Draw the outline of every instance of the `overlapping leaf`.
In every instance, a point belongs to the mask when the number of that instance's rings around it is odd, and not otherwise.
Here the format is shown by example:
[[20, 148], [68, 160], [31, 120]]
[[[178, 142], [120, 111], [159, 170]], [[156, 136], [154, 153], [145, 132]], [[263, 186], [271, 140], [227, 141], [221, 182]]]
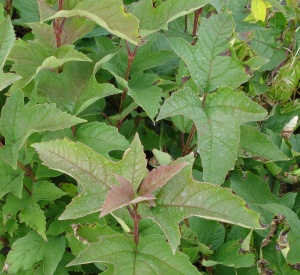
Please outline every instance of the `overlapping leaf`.
[[[65, 22], [63, 26], [63, 31], [60, 37], [61, 41], [61, 45], [69, 45], [76, 41], [90, 31], [91, 31], [94, 26], [94, 23], [86, 19], [82, 18], [72, 17], [73, 18], [68, 18]], [[32, 30], [35, 36], [42, 45], [50, 51], [52, 51], [57, 48], [56, 39], [53, 26], [45, 23], [36, 22], [28, 24]]]
[[128, 180], [136, 191], [140, 183], [147, 173], [146, 166], [146, 161], [141, 144], [137, 136], [132, 143], [130, 148], [126, 151], [122, 160], [116, 163], [109, 160], [88, 147], [80, 143], [75, 143], [65, 140], [60, 140], [34, 144], [33, 146], [38, 152], [44, 164], [53, 169], [61, 171], [73, 177], [78, 181], [79, 190], [79, 195], [73, 199], [72, 203], [68, 205], [66, 211], [62, 214], [61, 219], [70, 219], [84, 216], [101, 210], [106, 196], [111, 188], [116, 182], [113, 174], [117, 174]]
[[140, 41], [138, 31], [138, 20], [134, 15], [127, 13], [122, 0], [106, 1], [101, 1], [101, 2], [90, 0], [77, 0], [69, 3], [68, 8], [71, 10], [63, 10], [59, 11], [54, 15], [45, 20], [53, 19], [59, 17], [63, 17], [67, 18], [76, 16], [85, 17], [90, 19], [96, 22], [97, 24], [106, 29], [110, 32], [136, 45]]
[[198, 143], [198, 148], [203, 166], [204, 180], [216, 184], [222, 184], [228, 170], [232, 169], [237, 156], [240, 136], [240, 125], [248, 121], [261, 120], [266, 116], [266, 111], [241, 93], [237, 93], [229, 88], [218, 89], [216, 93], [208, 95], [204, 107], [202, 107], [202, 103], [195, 93], [191, 89], [186, 89], [173, 93], [170, 99], [166, 100], [158, 116], [157, 121], [170, 116], [182, 115], [191, 119], [195, 124], [197, 129]]
[[89, 244], [88, 248], [85, 250], [73, 261], [69, 265], [83, 264], [93, 262], [108, 263], [112, 263], [115, 269], [113, 274], [153, 274], [157, 275], [166, 274], [164, 275], [185, 274], [200, 274], [197, 270], [189, 261], [187, 256], [177, 251], [174, 256], [164, 237], [157, 235], [151, 235], [144, 238], [141, 238], [137, 247], [132, 239], [119, 235], [101, 237], [99, 242]]
[[241, 126], [241, 130], [240, 151], [241, 151], [240, 156], [245, 157], [257, 157], [262, 158], [265, 160], [277, 161], [282, 160], [288, 160], [288, 157], [281, 151], [279, 149], [268, 137], [268, 136], [264, 134], [259, 132], [257, 128], [247, 125]]
[[[192, 177], [191, 172], [193, 161], [191, 160], [192, 156], [189, 157], [189, 164], [185, 167], [164, 186], [159, 191], [156, 195], [156, 207], [151, 209], [144, 207], [142, 213], [142, 218], [150, 218], [156, 222], [163, 230], [174, 253], [180, 242], [180, 237], [179, 222], [191, 216], [198, 216], [207, 219], [215, 220], [239, 225], [243, 227], [252, 228], [260, 228], [259, 218], [258, 214], [246, 208], [245, 202], [240, 198], [233, 194], [230, 189], [223, 188], [212, 184], [195, 181]], [[188, 160], [186, 157], [184, 161]]]
[[74, 49], [74, 46], [70, 45], [62, 46], [56, 50], [52, 54], [41, 44], [35, 40], [26, 42], [20, 39], [15, 42], [11, 52], [8, 58], [14, 62], [14, 64], [11, 69], [11, 70], [15, 72], [23, 78], [14, 83], [10, 90], [11, 92], [19, 88], [23, 88], [25, 86], [42, 70], [47, 70], [59, 67], [65, 63], [71, 61], [91, 61], [87, 56], [81, 53]]
[[17, 166], [18, 152], [30, 135], [35, 132], [40, 132], [48, 130], [52, 131], [60, 129], [67, 128], [79, 123], [84, 122], [84, 120], [75, 117], [63, 112], [56, 108], [54, 104], [43, 104], [31, 106], [27, 104], [24, 107], [24, 102], [23, 91], [17, 90], [7, 99], [6, 104], [2, 109], [1, 115], [0, 126], [2, 135], [5, 137], [5, 146], [1, 148], [2, 159], [9, 163], [14, 169]]
[[7, 16], [4, 20], [0, 22], [0, 91], [19, 79], [21, 77], [17, 75], [12, 73], [3, 73], [2, 69], [9, 54], [9, 53], [13, 46], [15, 39], [14, 31], [9, 16]]
[[88, 123], [81, 126], [76, 132], [76, 136], [77, 140], [87, 145], [102, 155], [109, 157], [108, 152], [115, 150], [120, 150], [124, 151], [130, 146], [129, 142], [125, 138], [125, 137], [121, 135], [115, 127], [106, 125], [105, 123], [93, 122], [92, 123]]
[[240, 62], [230, 55], [226, 57], [226, 51], [229, 51], [229, 40], [233, 32], [235, 25], [234, 21], [231, 15], [226, 13], [215, 15], [208, 19], [203, 18], [203, 20], [199, 29], [198, 40], [196, 46], [192, 46], [186, 41], [180, 38], [174, 38], [170, 39], [171, 45], [175, 52], [186, 64], [191, 74], [191, 76], [197, 85], [207, 93], [214, 90], [219, 87], [229, 86], [233, 88], [237, 87], [249, 78]]
[[8, 255], [5, 263], [8, 265], [8, 272], [15, 274], [21, 271], [27, 270], [34, 264], [42, 260], [43, 262], [43, 274], [54, 274], [58, 264], [62, 258], [65, 251], [66, 243], [64, 236], [49, 237], [47, 243], [38, 235], [33, 231], [30, 231], [27, 235], [19, 239], [13, 243], [12, 248]]
[[122, 91], [116, 88], [111, 84], [107, 83], [100, 84], [96, 81], [93, 70], [95, 66], [91, 63], [83, 62], [71, 62], [65, 66], [64, 71], [59, 74], [49, 71], [45, 71], [41, 73], [41, 77], [39, 81], [38, 87], [48, 98], [52, 102], [57, 104], [58, 108], [73, 114], [78, 114], [93, 103], [99, 99], [111, 95], [121, 93]]
[[153, 2], [150, 0], [142, 0], [137, 3], [130, 11], [140, 20], [140, 33], [142, 37], [144, 37], [156, 31], [163, 29], [167, 29], [167, 24], [172, 21], [178, 18], [194, 11], [204, 6], [210, 2], [210, 0], [194, 0], [184, 1], [170, 0], [164, 1], [157, 6], [158, 7], [153, 7]]

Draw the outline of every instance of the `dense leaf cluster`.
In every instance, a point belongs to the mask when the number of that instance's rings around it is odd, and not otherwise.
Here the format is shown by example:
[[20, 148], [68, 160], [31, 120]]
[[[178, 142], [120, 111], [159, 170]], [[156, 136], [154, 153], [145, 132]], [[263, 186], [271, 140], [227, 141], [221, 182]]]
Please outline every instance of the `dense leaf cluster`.
[[297, 0], [187, 0], [101, 0], [0, 0], [0, 197], [0, 269], [11, 274], [167, 274], [274, 274], [279, 275], [298, 274], [300, 267], [300, 135], [297, 130], [300, 107], [299, 99], [300, 59], [300, 8]]

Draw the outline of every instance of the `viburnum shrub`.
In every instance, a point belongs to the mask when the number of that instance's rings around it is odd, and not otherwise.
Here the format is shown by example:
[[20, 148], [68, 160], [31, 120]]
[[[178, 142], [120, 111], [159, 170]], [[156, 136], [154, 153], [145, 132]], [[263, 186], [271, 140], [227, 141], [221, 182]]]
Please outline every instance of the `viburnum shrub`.
[[243, 275], [262, 274], [291, 275], [300, 271], [300, 204], [299, 185], [300, 137], [298, 133], [300, 61], [300, 13], [298, 0], [227, 0], [123, 0], [0, 0], [0, 100], [1, 108], [0, 131], [0, 249], [0, 264], [3, 271], [12, 274], [142, 274], [146, 275], [209, 274]]

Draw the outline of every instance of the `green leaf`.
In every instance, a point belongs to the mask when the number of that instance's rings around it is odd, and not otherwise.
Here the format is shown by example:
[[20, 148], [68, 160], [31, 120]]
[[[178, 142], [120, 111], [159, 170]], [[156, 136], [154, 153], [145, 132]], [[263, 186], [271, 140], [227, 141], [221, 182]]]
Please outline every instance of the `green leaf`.
[[167, 24], [172, 21], [178, 18], [194, 11], [202, 7], [211, 1], [207, 0], [196, 0], [182, 1], [172, 0], [164, 1], [157, 6], [158, 7], [153, 7], [153, 2], [150, 0], [143, 0], [133, 5], [132, 9], [129, 10], [139, 19], [140, 23], [139, 25], [140, 29], [140, 36], [144, 37], [152, 33], [162, 29], [167, 29]]
[[212, 251], [217, 249], [224, 243], [225, 235], [225, 230], [224, 226], [220, 223], [216, 221], [203, 219], [198, 217], [193, 217], [189, 218], [189, 224], [192, 231], [195, 235], [200, 243], [204, 244], [208, 247], [211, 247]]
[[203, 91], [207, 93], [214, 90], [219, 87], [229, 86], [235, 88], [246, 81], [249, 78], [240, 62], [233, 57], [227, 56], [223, 53], [229, 50], [229, 40], [233, 32], [235, 26], [234, 21], [231, 15], [223, 12], [222, 14], [214, 15], [207, 19], [203, 18], [199, 29], [198, 40], [196, 46], [192, 46], [186, 41], [180, 38], [170, 38], [171, 45], [176, 54], [184, 61], [188, 68], [194, 81]]
[[2, 69], [8, 56], [10, 51], [12, 48], [15, 41], [15, 36], [12, 24], [9, 16], [7, 16], [4, 20], [0, 22], [0, 91], [19, 79], [20, 79], [20, 76], [14, 74], [8, 73], [3, 73]]
[[26, 42], [20, 39], [18, 39], [15, 43], [9, 56], [9, 59], [13, 61], [14, 65], [12, 66], [11, 70], [15, 72], [23, 78], [14, 83], [9, 92], [11, 92], [19, 88], [23, 88], [42, 70], [49, 70], [60, 66], [67, 62], [72, 61], [92, 61], [85, 55], [75, 50], [73, 45], [62, 46], [56, 50], [51, 54], [45, 47], [35, 40]]
[[[266, 246], [262, 247], [262, 255], [263, 259], [267, 260], [268, 264], [266, 264], [266, 270], [268, 270], [272, 272], [277, 275], [298, 275], [299, 271], [292, 268], [286, 261], [286, 260], [282, 254], [283, 253], [278, 253], [275, 248], [277, 244], [275, 240], [271, 240], [271, 242]], [[264, 270], [264, 267], [260, 269]]]
[[203, 177], [205, 181], [216, 184], [222, 184], [226, 175], [228, 170], [232, 169], [237, 158], [240, 135], [240, 125], [248, 121], [261, 120], [266, 116], [266, 111], [261, 107], [242, 94], [234, 91], [229, 88], [218, 89], [216, 93], [207, 95], [204, 108], [198, 96], [191, 90], [186, 89], [173, 93], [171, 97], [165, 103], [162, 107], [157, 119], [160, 120], [170, 116], [182, 115], [191, 119], [195, 124], [197, 129], [198, 145], [198, 149], [202, 162], [204, 173]]
[[127, 13], [122, 0], [106, 1], [96, 2], [92, 0], [82, 0], [80, 1], [73, 1], [69, 3], [69, 10], [63, 10], [59, 11], [54, 15], [43, 21], [60, 17], [63, 17], [67, 18], [77, 16], [88, 18], [92, 20], [102, 27], [106, 29], [110, 32], [136, 45], [140, 42], [138, 30], [138, 19], [130, 13]]
[[17, 166], [18, 152], [32, 133], [36, 132], [40, 132], [48, 130], [52, 131], [60, 129], [66, 128], [85, 121], [83, 120], [62, 112], [56, 108], [54, 104], [40, 104], [32, 106], [33, 105], [28, 104], [24, 106], [24, 101], [23, 92], [17, 90], [8, 98], [4, 107], [2, 108], [0, 124], [1, 132], [5, 139], [6, 145], [0, 150], [6, 157], [4, 160], [14, 168]]
[[286, 58], [285, 51], [280, 44], [276, 38], [276, 36], [271, 32], [273, 31], [269, 29], [265, 29], [263, 30], [257, 30], [254, 32], [254, 36], [252, 40], [249, 42], [249, 47], [256, 52], [258, 56], [268, 59], [269, 59], [269, 62], [265, 64], [265, 65], [261, 67], [261, 70], [272, 70], [272, 69], [280, 64]]
[[[72, 17], [65, 20], [63, 27], [63, 30], [61, 36], [61, 45], [70, 45], [82, 37], [93, 29], [94, 23], [87, 19], [83, 18]], [[56, 40], [53, 26], [45, 23], [36, 22], [34, 23], [30, 23], [28, 24], [32, 30], [35, 36], [42, 45], [50, 51], [52, 51], [57, 48]]]
[[245, 253], [241, 251], [241, 243], [237, 240], [233, 240], [227, 242], [220, 247], [213, 255], [209, 256], [209, 259], [202, 262], [203, 266], [213, 266], [219, 264], [238, 268], [245, 267], [249, 267], [254, 265], [255, 261], [255, 255], [252, 253]]
[[[191, 175], [193, 162], [190, 160], [189, 165], [185, 167], [164, 186], [160, 190], [156, 195], [156, 207], [151, 209], [144, 207], [142, 214], [142, 218], [150, 218], [160, 226], [164, 232], [174, 253], [180, 242], [180, 232], [178, 224], [185, 218], [196, 216], [211, 220], [215, 220], [235, 224], [248, 228], [260, 228], [259, 219], [258, 214], [246, 208], [245, 202], [240, 198], [232, 193], [230, 189], [220, 187], [212, 184], [195, 181]], [[186, 161], [186, 158], [182, 160]]]
[[160, 107], [161, 98], [163, 97], [162, 88], [160, 88], [154, 84], [158, 80], [160, 80], [159, 76], [147, 74], [136, 74], [131, 76], [131, 79], [128, 84], [129, 88], [127, 93], [133, 98], [136, 103], [144, 109], [149, 117], [153, 120], [157, 114]]
[[5, 225], [10, 216], [15, 215], [19, 210], [20, 212], [19, 216], [20, 222], [24, 222], [24, 223], [33, 229], [37, 231], [37, 233], [41, 236], [46, 240], [45, 229], [46, 231], [46, 219], [44, 213], [34, 199], [27, 193], [23, 192], [22, 200], [11, 194], [7, 196], [6, 202], [3, 208], [3, 221]]
[[58, 108], [76, 115], [83, 111], [86, 108], [99, 99], [114, 94], [122, 93], [122, 91], [116, 88], [111, 84], [107, 83], [99, 84], [96, 80], [93, 71], [95, 66], [91, 63], [83, 62], [69, 62], [64, 68], [63, 72], [59, 74], [49, 71], [42, 71], [38, 85], [38, 89], [46, 95], [51, 102], [56, 103]]
[[284, 160], [288, 160], [288, 157], [281, 151], [279, 149], [268, 137], [268, 136], [264, 134], [259, 132], [257, 128], [252, 126], [247, 125], [243, 125], [240, 129], [241, 129], [240, 152], [239, 157], [256, 157], [262, 158], [265, 160], [275, 161]]
[[299, 250], [300, 252], [300, 221], [298, 217], [295, 212], [294, 212], [290, 209], [282, 205], [275, 204], [269, 203], [271, 204], [264, 204], [260, 205], [260, 207], [273, 213], [274, 214], [279, 214], [284, 215], [284, 216], [287, 221], [288, 225], [290, 228], [287, 233], [287, 240], [289, 248], [288, 253], [286, 259], [288, 263], [293, 265], [294, 264], [300, 263], [300, 256], [298, 252]]
[[8, 269], [9, 273], [16, 273], [21, 270], [25, 271], [29, 269], [32, 265], [42, 260], [43, 262], [43, 274], [54, 274], [58, 264], [62, 258], [66, 246], [66, 242], [63, 236], [49, 237], [47, 243], [38, 235], [34, 231], [30, 231], [27, 235], [21, 238], [14, 242], [12, 246], [12, 250], [8, 254], [7, 259], [5, 263], [8, 265]]
[[73, 261], [69, 265], [83, 264], [93, 262], [108, 263], [112, 263], [115, 269], [114, 274], [154, 274], [158, 275], [163, 274], [167, 275], [182, 274], [200, 274], [197, 270], [189, 261], [187, 256], [178, 252], [176, 252], [174, 256], [164, 238], [158, 235], [154, 235], [141, 238], [137, 247], [135, 247], [135, 244], [132, 239], [119, 235], [101, 237], [99, 243], [92, 243]]
[[255, 21], [259, 21], [260, 20], [264, 22], [266, 17], [266, 6], [264, 1], [262, 0], [252, 0], [251, 3], [251, 11], [255, 19]]
[[14, 169], [4, 161], [0, 157], [0, 198], [1, 198], [6, 194], [10, 192], [12, 192], [16, 197], [21, 198], [22, 194], [23, 183], [24, 171], [17, 167], [17, 169]]
[[261, 209], [261, 205], [266, 205], [272, 203], [279, 205], [283, 205], [290, 208], [292, 207], [295, 201], [296, 194], [290, 193], [285, 194], [283, 197], [279, 198], [275, 197], [272, 193], [268, 185], [264, 180], [250, 172], [245, 172], [244, 176], [247, 178], [243, 178], [240, 174], [234, 173], [231, 177], [231, 187], [234, 192], [241, 197], [246, 201], [250, 208], [257, 212], [261, 213], [262, 217], [264, 218], [264, 222], [270, 222], [272, 218], [266, 212]]
[[32, 22], [37, 22], [40, 20], [39, 15], [38, 9], [38, 5], [36, 0], [27, 0], [26, 2], [21, 0], [15, 0], [12, 2], [14, 9], [15, 7], [18, 11], [20, 16], [20, 19], [16, 19], [15, 18], [14, 23], [21, 24]]
[[45, 181], [38, 181], [34, 183], [32, 192], [32, 196], [33, 200], [38, 201], [51, 201], [51, 202], [67, 194], [55, 185], [54, 183]]
[[108, 192], [115, 183], [114, 173], [127, 179], [133, 185], [135, 193], [140, 183], [147, 173], [145, 156], [143, 152], [143, 148], [138, 137], [136, 136], [130, 147], [125, 153], [122, 160], [116, 163], [111, 161], [97, 153], [93, 150], [79, 142], [75, 143], [65, 140], [60, 140], [34, 144], [33, 146], [39, 154], [44, 164], [51, 168], [68, 174], [78, 181], [79, 191], [79, 195], [73, 199], [72, 203], [68, 205], [66, 210], [59, 219], [69, 219], [81, 217], [101, 210], [103, 203]]
[[76, 135], [77, 140], [87, 145], [100, 154], [109, 158], [108, 153], [115, 150], [120, 150], [124, 151], [130, 146], [129, 142], [125, 138], [125, 137], [121, 135], [115, 127], [106, 125], [105, 123], [94, 122], [88, 123], [83, 125], [77, 130]]

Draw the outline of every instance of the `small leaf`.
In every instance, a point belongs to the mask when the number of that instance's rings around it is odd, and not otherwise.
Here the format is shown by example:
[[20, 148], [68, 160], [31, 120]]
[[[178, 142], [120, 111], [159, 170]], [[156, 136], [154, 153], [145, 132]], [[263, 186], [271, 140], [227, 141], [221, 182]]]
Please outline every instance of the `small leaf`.
[[204, 175], [203, 176], [204, 180], [216, 184], [221, 184], [227, 174], [228, 170], [232, 169], [237, 158], [237, 154], [239, 143], [240, 130], [239, 126], [247, 121], [262, 120], [266, 115], [266, 111], [241, 93], [236, 92], [228, 88], [219, 89], [216, 93], [207, 95], [204, 108], [202, 103], [193, 91], [186, 88], [186, 89], [173, 93], [171, 98], [167, 99], [156, 120], [160, 120], [169, 116], [182, 115], [191, 119], [195, 124], [197, 129], [198, 149], [202, 162]]
[[80, 0], [82, 1], [71, 2], [69, 6], [70, 10], [63, 10], [59, 11], [54, 15], [44, 20], [45, 21], [56, 18], [63, 17], [67, 18], [77, 16], [88, 18], [92, 20], [102, 27], [106, 29], [110, 32], [132, 43], [137, 45], [139, 41], [138, 27], [138, 19], [130, 13], [127, 13], [122, 1], [120, 0], [108, 1], [110, 2], [104, 1], [98, 2], [91, 0]]
[[188, 163], [183, 162], [183, 163], [174, 164], [169, 166], [165, 165], [160, 165], [157, 169], [153, 169], [148, 175], [142, 182], [138, 190], [138, 194], [141, 195], [148, 193], [150, 193], [160, 188], [166, 184], [168, 180], [169, 180], [175, 175], [180, 172], [182, 168], [186, 166]]
[[183, 274], [195, 275], [200, 273], [197, 270], [189, 261], [187, 256], [177, 251], [174, 256], [164, 238], [158, 235], [151, 235], [144, 238], [141, 238], [137, 247], [132, 239], [119, 235], [101, 237], [99, 242], [89, 244], [88, 248], [82, 252], [80, 254], [76, 259], [69, 264], [69, 266], [94, 262], [105, 263], [112, 263], [115, 269], [114, 274], [122, 274], [126, 275], [133, 274], [153, 274], [158, 275], [162, 274], [166, 275]]
[[115, 178], [119, 181], [121, 185], [120, 186], [114, 185], [112, 186], [105, 199], [101, 212], [100, 217], [102, 217], [106, 215], [115, 210], [127, 205], [129, 205], [134, 198], [135, 195], [134, 190], [130, 182], [123, 177], [116, 175], [115, 174]]
[[16, 197], [21, 198], [22, 194], [23, 182], [24, 172], [25, 171], [21, 170], [18, 166], [16, 170], [14, 169], [0, 158], [0, 195], [1, 199], [6, 193], [12, 192]]
[[238, 268], [245, 267], [249, 267], [254, 265], [255, 259], [255, 255], [252, 253], [246, 253], [241, 252], [241, 243], [239, 243], [239, 240], [233, 240], [227, 242], [220, 247], [212, 256], [209, 256], [209, 259], [202, 262], [203, 266], [213, 266], [219, 264], [230, 266]]
[[[179, 222], [186, 218], [193, 216], [235, 224], [248, 228], [261, 228], [258, 214], [246, 208], [245, 202], [239, 197], [233, 194], [230, 189], [220, 187], [212, 184], [195, 181], [191, 175], [193, 162], [191, 160], [192, 156], [188, 156], [189, 160], [189, 164], [163, 186], [156, 195], [156, 207], [151, 209], [144, 207], [141, 214], [143, 218], [150, 218], [162, 228], [169, 242], [173, 252], [175, 252], [180, 240]], [[184, 158], [182, 161], [188, 158]]]
[[32, 106], [33, 105], [28, 104], [24, 106], [24, 99], [22, 90], [17, 90], [8, 98], [5, 105], [2, 109], [1, 114], [0, 126], [2, 134], [5, 138], [6, 145], [1, 149], [2, 153], [6, 155], [5, 161], [10, 164], [14, 169], [17, 166], [18, 152], [31, 134], [35, 132], [40, 132], [48, 130], [52, 131], [60, 129], [67, 128], [79, 123], [84, 122], [84, 120], [75, 117], [56, 109], [54, 104], [40, 104]]
[[262, 0], [252, 0], [251, 3], [251, 10], [253, 15], [255, 19], [255, 21], [259, 21], [260, 20], [264, 22], [266, 17], [266, 6], [264, 1]]
[[192, 46], [186, 41], [180, 38], [170, 38], [171, 46], [175, 52], [186, 64], [191, 74], [192, 78], [195, 82], [204, 92], [208, 93], [220, 87], [228, 86], [233, 88], [237, 87], [249, 78], [240, 62], [233, 57], [227, 56], [222, 56], [222, 53], [229, 49], [229, 40], [233, 32], [235, 25], [234, 21], [231, 15], [226, 13], [216, 15], [212, 15], [209, 19], [203, 18], [199, 31], [198, 40], [196, 46]]

